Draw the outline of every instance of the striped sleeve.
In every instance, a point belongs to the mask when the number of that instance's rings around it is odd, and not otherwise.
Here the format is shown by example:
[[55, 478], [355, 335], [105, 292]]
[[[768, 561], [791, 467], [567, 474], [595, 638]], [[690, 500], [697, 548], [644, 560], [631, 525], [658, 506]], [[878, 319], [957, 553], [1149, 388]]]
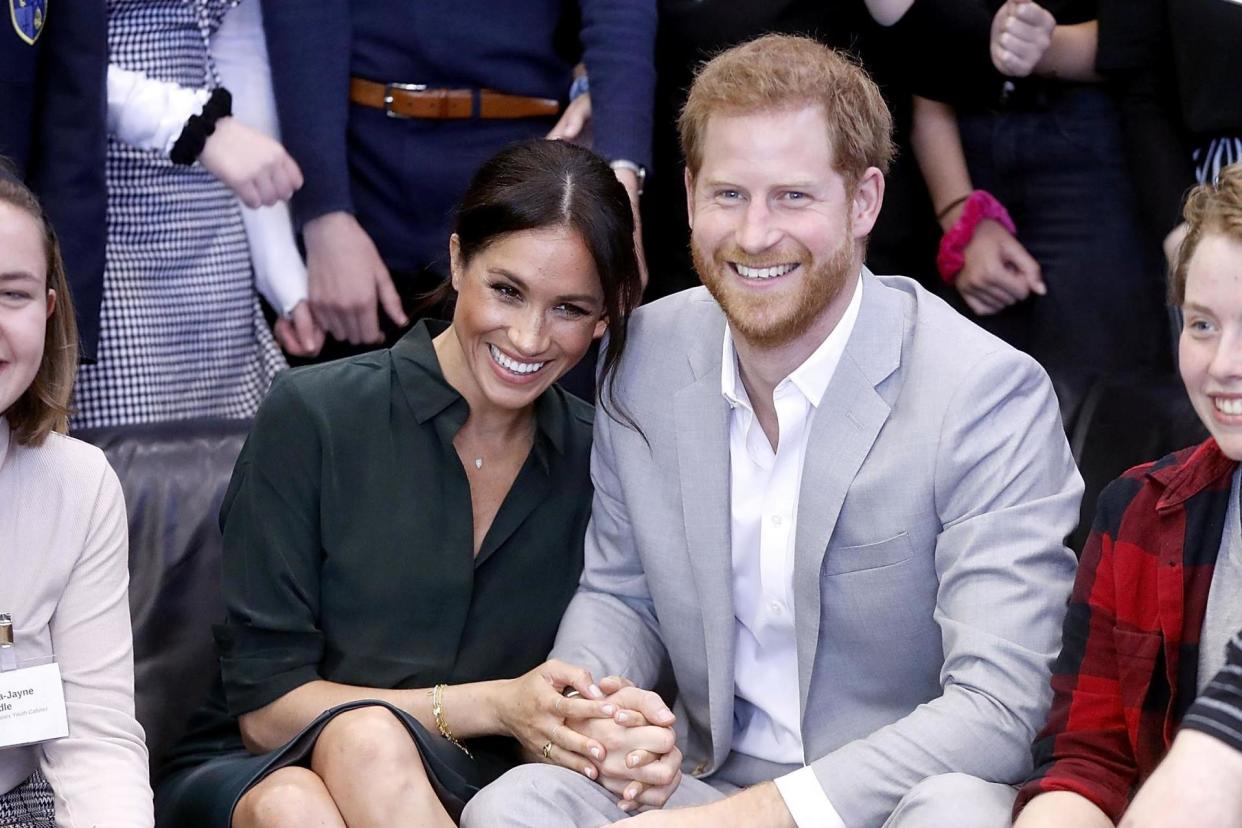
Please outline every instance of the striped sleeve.
[[1183, 727], [1202, 732], [1215, 737], [1236, 750], [1242, 750], [1242, 630], [1228, 644], [1227, 663], [1215, 676], [1189, 710], [1183, 721]]

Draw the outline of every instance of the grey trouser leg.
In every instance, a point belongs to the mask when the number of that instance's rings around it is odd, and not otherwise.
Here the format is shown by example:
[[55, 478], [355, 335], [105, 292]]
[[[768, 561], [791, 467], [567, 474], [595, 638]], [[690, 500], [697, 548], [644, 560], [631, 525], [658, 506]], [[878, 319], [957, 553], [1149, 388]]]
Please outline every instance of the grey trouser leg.
[[1011, 824], [1011, 811], [1018, 791], [1013, 786], [988, 782], [962, 773], [952, 773], [927, 778], [910, 790], [884, 824], [884, 828], [942, 828], [947, 825], [956, 828], [1009, 828]]
[[[511, 770], [476, 794], [467, 805], [460, 821], [461, 828], [599, 828], [630, 816], [616, 806], [616, 797], [601, 786], [582, 775], [557, 766], [542, 764], [525, 764]], [[665, 807], [670, 808], [703, 804], [722, 798], [724, 794], [699, 779], [686, 775]]]

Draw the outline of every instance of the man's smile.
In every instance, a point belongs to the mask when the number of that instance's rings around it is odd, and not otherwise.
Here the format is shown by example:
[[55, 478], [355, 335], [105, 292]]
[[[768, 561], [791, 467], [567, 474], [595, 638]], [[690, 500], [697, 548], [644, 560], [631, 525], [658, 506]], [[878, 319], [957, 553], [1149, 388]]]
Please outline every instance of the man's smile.
[[734, 262], [728, 263], [736, 274], [746, 279], [763, 280], [781, 277], [786, 275], [798, 267], [798, 263], [789, 263], [757, 268]]

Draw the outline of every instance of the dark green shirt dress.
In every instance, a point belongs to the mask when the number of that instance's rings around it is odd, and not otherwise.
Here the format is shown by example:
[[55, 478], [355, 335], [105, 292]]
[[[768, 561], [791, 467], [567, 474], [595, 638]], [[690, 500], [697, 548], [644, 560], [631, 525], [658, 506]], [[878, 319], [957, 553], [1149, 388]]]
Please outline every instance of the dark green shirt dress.
[[[427, 687], [518, 676], [544, 661], [582, 570], [582, 545], [593, 493], [588, 470], [593, 409], [555, 386], [537, 399], [535, 443], [475, 557], [469, 481], [451, 441], [469, 416], [467, 402], [444, 380], [431, 341], [444, 324], [422, 322], [389, 350], [287, 372], [274, 383], [241, 454], [222, 508], [226, 619], [217, 629], [222, 679], [163, 773], [156, 804], [160, 825], [226, 827], [235, 802], [248, 787], [272, 769], [307, 761], [314, 737], [304, 734], [284, 749], [257, 758], [245, 752], [235, 719], [314, 679], [382, 688]], [[431, 752], [452, 764], [450, 788], [464, 781], [463, 798], [517, 762], [516, 742], [496, 736], [469, 743], [474, 760], [406, 717], [426, 761]]]

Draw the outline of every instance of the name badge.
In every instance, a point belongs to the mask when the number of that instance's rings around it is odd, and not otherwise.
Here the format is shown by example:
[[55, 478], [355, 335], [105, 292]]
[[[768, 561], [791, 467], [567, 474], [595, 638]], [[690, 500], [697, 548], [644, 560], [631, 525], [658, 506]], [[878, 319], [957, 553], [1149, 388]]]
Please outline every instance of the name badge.
[[0, 672], [0, 748], [36, 743], [66, 737], [68, 733], [67, 714], [60, 668], [55, 662], [38, 666]]

